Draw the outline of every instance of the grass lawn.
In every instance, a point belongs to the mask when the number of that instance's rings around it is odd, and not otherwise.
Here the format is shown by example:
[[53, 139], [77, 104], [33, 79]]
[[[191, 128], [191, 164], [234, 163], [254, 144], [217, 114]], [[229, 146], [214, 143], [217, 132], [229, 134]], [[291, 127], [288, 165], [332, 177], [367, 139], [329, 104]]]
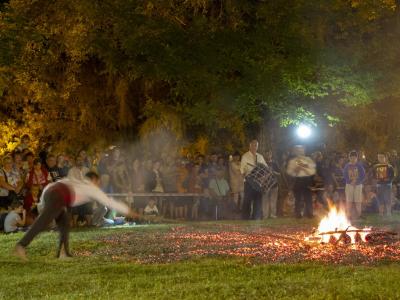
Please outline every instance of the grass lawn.
[[[54, 259], [57, 237], [56, 233], [44, 233], [32, 243], [28, 249], [29, 262], [22, 262], [9, 254], [21, 234], [7, 235], [0, 235], [0, 299], [29, 299], [34, 298], [49, 299], [109, 299], [114, 298], [135, 299], [339, 299], [400, 299], [400, 262], [383, 260], [369, 264], [362, 265], [321, 261], [270, 262], [258, 261], [257, 257], [244, 255], [249, 247], [258, 247], [260, 241], [251, 239], [252, 235], [276, 231], [285, 232], [294, 228], [309, 230], [315, 223], [308, 221], [299, 222], [291, 219], [282, 219], [262, 223], [250, 222], [238, 222], [196, 223], [142, 226], [130, 228], [79, 230], [71, 233], [71, 248], [75, 256], [71, 261]], [[398, 217], [384, 224], [385, 226], [397, 230], [399, 222]], [[237, 251], [237, 236], [246, 246], [243, 251]], [[215, 246], [221, 251], [227, 251], [221, 245], [224, 241], [231, 244], [227, 252], [215, 252]], [[364, 221], [369, 224], [377, 224], [382, 222], [373, 218]], [[194, 251], [188, 244], [194, 242], [198, 243]], [[212, 236], [203, 243], [197, 240], [208, 236]], [[221, 236], [212, 234], [223, 231], [227, 234]], [[203, 248], [208, 255], [198, 255]], [[228, 239], [233, 231], [236, 239]], [[221, 255], [217, 253], [233, 253], [233, 255]], [[260, 255], [265, 255], [269, 250], [265, 249]], [[187, 239], [187, 243], [181, 242], [183, 238]], [[157, 260], [162, 256], [166, 260]], [[285, 243], [277, 247], [285, 247]]]

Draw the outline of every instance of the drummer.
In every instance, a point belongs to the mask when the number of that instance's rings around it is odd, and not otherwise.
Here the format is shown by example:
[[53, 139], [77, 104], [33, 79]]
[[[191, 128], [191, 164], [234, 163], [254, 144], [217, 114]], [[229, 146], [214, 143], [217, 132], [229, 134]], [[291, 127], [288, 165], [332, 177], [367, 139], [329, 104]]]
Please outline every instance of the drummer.
[[243, 154], [241, 161], [241, 165], [240, 170], [245, 177], [244, 190], [244, 196], [242, 216], [243, 219], [253, 219], [257, 220], [262, 219], [262, 193], [256, 190], [250, 185], [248, 181], [246, 183], [246, 176], [254, 169], [257, 164], [267, 165], [264, 158], [261, 154], [257, 153], [258, 147], [258, 140], [252, 140], [249, 145], [249, 151]]
[[293, 149], [293, 153], [295, 157], [290, 160], [287, 167], [287, 174], [294, 178], [293, 193], [295, 200], [295, 217], [300, 218], [303, 216], [309, 218], [313, 218], [312, 194], [310, 188], [312, 184], [313, 180], [313, 176], [316, 172], [316, 166], [314, 161], [309, 157], [305, 156], [305, 150], [303, 146], [299, 145]]

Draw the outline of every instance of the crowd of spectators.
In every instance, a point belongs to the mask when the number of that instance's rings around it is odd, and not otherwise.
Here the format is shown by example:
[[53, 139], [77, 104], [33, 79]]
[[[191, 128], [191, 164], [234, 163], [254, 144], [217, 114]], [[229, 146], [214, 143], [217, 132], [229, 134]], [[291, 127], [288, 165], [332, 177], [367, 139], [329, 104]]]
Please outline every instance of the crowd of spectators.
[[[206, 155], [198, 154], [191, 158], [179, 156], [175, 153], [163, 153], [156, 157], [140, 154], [133, 154], [118, 147], [88, 153], [84, 150], [80, 150], [73, 156], [53, 152], [51, 144], [45, 144], [37, 154], [30, 151], [30, 138], [25, 134], [16, 149], [2, 157], [0, 175], [0, 208], [3, 213], [0, 217], [0, 223], [4, 222], [5, 231], [15, 231], [18, 226], [29, 226], [38, 215], [38, 205], [41, 193], [47, 185], [67, 176], [81, 176], [92, 170], [100, 175], [101, 189], [106, 193], [130, 202], [140, 214], [160, 217], [166, 219], [231, 219], [242, 217], [244, 186], [244, 178], [241, 168], [241, 153], [235, 152], [230, 154], [212, 153]], [[327, 209], [328, 201], [342, 207], [346, 205], [346, 165], [349, 161], [349, 154], [327, 151], [323, 149], [311, 154], [317, 170], [310, 187], [313, 194], [313, 206]], [[272, 167], [279, 183], [277, 187], [263, 199], [263, 218], [273, 218], [286, 215], [293, 215], [293, 195], [290, 191], [294, 180], [285, 172], [288, 162], [292, 156], [290, 151], [284, 152], [275, 160], [270, 150], [263, 154], [267, 164]], [[382, 183], [377, 176], [376, 165], [373, 161], [368, 160], [362, 152], [355, 153], [366, 174], [362, 180], [362, 213], [379, 213], [379, 194]], [[400, 160], [396, 151], [382, 154], [393, 168], [393, 176], [390, 180], [390, 207], [385, 207], [385, 214], [389, 215], [392, 209], [398, 209], [397, 188], [399, 181]], [[70, 211], [72, 226], [94, 225], [92, 203]]]

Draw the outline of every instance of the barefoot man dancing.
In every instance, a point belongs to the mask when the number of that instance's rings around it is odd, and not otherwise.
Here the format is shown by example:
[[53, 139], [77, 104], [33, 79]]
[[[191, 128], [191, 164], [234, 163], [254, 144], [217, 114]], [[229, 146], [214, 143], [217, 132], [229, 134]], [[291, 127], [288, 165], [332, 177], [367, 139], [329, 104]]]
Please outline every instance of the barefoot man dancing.
[[17, 244], [15, 248], [15, 254], [26, 261], [26, 248], [39, 233], [47, 228], [50, 223], [55, 219], [59, 232], [59, 241], [57, 257], [70, 257], [69, 246], [69, 220], [67, 212], [67, 208], [84, 204], [93, 200], [113, 209], [126, 216], [136, 218], [140, 216], [134, 212], [126, 205], [110, 198], [99, 189], [99, 176], [93, 172], [86, 173], [86, 178], [66, 178], [51, 184], [46, 187], [43, 192], [40, 201], [44, 206], [43, 211], [23, 237]]

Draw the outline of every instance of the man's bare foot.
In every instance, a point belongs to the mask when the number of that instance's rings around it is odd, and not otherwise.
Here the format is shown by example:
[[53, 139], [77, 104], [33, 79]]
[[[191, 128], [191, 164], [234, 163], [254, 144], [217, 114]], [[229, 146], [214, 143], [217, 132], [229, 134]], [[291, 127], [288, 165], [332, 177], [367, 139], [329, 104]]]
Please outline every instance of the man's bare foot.
[[72, 256], [69, 252], [68, 250], [67, 252], [64, 246], [62, 246], [59, 252], [58, 257], [60, 259], [67, 259], [72, 258]]
[[24, 261], [28, 261], [26, 254], [25, 248], [22, 246], [18, 244], [15, 247], [14, 251], [14, 255], [20, 258], [20, 259]]

